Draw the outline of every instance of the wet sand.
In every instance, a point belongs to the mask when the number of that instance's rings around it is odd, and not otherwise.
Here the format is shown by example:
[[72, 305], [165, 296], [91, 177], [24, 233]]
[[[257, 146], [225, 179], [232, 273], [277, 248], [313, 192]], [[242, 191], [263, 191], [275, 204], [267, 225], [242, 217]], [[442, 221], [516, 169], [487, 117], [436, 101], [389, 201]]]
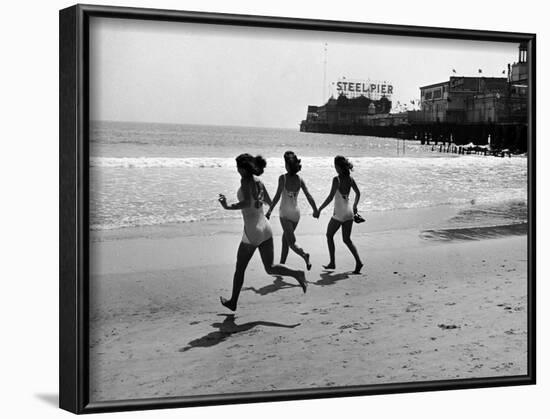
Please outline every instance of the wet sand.
[[[343, 386], [463, 378], [522, 375], [527, 371], [527, 237], [520, 232], [488, 234], [466, 239], [450, 234], [423, 235], [418, 229], [375, 229], [369, 216], [370, 227], [355, 226], [353, 238], [365, 264], [361, 275], [352, 275], [353, 259], [337, 234], [337, 270], [327, 272], [320, 266], [328, 260], [324, 235], [307, 220], [297, 242], [312, 254], [313, 269], [307, 273], [309, 288], [305, 296], [294, 279], [266, 275], [257, 254], [250, 263], [236, 314], [220, 306], [218, 296], [230, 296], [235, 255], [240, 239], [239, 221], [218, 226], [171, 227], [95, 234], [92, 249], [90, 361], [92, 374], [90, 382], [92, 401]], [[278, 222], [273, 219], [276, 259], [280, 250]], [[287, 264], [303, 268], [303, 261], [292, 253]]]

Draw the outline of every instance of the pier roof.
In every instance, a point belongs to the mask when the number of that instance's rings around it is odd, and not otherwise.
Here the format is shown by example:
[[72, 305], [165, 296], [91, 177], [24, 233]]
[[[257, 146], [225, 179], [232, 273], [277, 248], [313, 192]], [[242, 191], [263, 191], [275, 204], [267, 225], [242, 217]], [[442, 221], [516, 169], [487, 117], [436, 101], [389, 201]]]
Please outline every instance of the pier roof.
[[441, 86], [448, 84], [454, 80], [475, 80], [498, 81], [503, 81], [503, 82], [507, 81], [507, 77], [496, 77], [474, 76], [451, 76], [448, 81], [445, 81], [427, 85], [419, 87], [421, 89], [431, 88]]

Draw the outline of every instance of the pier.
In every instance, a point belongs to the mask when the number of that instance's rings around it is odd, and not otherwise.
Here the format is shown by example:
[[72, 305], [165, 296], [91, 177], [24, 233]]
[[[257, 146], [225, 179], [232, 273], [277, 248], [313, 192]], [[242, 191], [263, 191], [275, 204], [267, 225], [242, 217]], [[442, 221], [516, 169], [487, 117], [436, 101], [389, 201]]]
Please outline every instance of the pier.
[[[527, 119], [528, 82], [527, 75], [527, 48], [525, 44], [519, 44], [519, 61], [508, 65], [507, 77], [472, 77], [452, 76], [445, 81], [420, 87], [419, 109], [392, 114], [391, 95], [379, 93], [375, 96], [370, 95], [365, 83], [348, 83], [338, 82], [341, 87], [338, 98], [331, 97], [323, 106], [308, 106], [306, 119], [301, 122], [300, 131], [306, 132], [398, 138], [405, 140], [416, 140], [423, 144], [445, 145], [452, 144], [459, 150], [470, 152], [476, 148], [490, 150], [500, 153], [505, 150], [509, 153], [525, 153], [527, 149], [528, 126]], [[369, 88], [393, 93], [396, 86], [390, 85], [382, 89], [373, 84]], [[348, 93], [351, 85], [354, 92]], [[367, 88], [367, 97], [362, 93]]]

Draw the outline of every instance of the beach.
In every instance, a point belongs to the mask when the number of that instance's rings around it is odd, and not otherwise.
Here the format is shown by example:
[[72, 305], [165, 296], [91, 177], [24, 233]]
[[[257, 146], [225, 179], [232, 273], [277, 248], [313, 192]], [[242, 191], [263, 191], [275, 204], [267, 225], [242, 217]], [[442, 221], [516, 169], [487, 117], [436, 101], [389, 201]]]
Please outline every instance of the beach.
[[[236, 314], [220, 305], [219, 296], [229, 297], [237, 247], [241, 238], [242, 221], [234, 219], [92, 232], [90, 296], [90, 400], [97, 401], [297, 389], [519, 375], [527, 374], [527, 246], [526, 225], [507, 228], [440, 228], [442, 220], [455, 219], [462, 212], [452, 206], [417, 210], [366, 212], [367, 223], [354, 226], [353, 239], [365, 264], [361, 275], [353, 275], [353, 258], [336, 233], [336, 270], [326, 272], [320, 265], [329, 261], [324, 234], [330, 211], [318, 221], [305, 214], [297, 231], [298, 243], [310, 253], [314, 267], [307, 274], [309, 286], [305, 296], [294, 279], [267, 276], [257, 253], [246, 270], [245, 281]], [[272, 218], [276, 262], [280, 251], [281, 230], [276, 216]], [[303, 263], [292, 251], [287, 264], [303, 269]]]
[[[204, 395], [521, 375], [527, 373], [527, 161], [525, 157], [500, 158], [439, 153], [415, 140], [400, 144], [392, 138], [303, 133], [288, 129], [95, 121], [91, 126], [90, 191], [90, 392], [92, 401]], [[244, 152], [264, 156], [268, 164], [260, 178], [273, 198], [279, 177], [285, 170], [282, 154], [289, 149], [297, 153], [303, 166], [299, 174], [319, 206], [327, 197], [334, 174], [334, 155], [343, 154], [355, 165], [352, 175], [361, 192], [358, 208], [367, 221], [353, 226], [352, 238], [365, 265], [360, 275], [353, 275], [354, 260], [336, 233], [336, 270], [326, 272], [321, 266], [329, 262], [325, 231], [333, 210], [330, 204], [317, 221], [303, 194], [297, 200], [302, 215], [296, 234], [298, 244], [311, 254], [312, 270], [307, 272], [308, 290], [305, 296], [295, 279], [267, 276], [257, 253], [248, 266], [236, 313], [220, 305], [219, 296], [230, 298], [237, 251], [244, 227], [240, 211], [225, 211], [216, 199], [221, 192], [234, 204], [240, 183], [234, 157]], [[271, 218], [277, 263], [280, 253], [282, 232], [276, 207]], [[305, 269], [303, 261], [291, 251], [287, 262], [290, 267]]]

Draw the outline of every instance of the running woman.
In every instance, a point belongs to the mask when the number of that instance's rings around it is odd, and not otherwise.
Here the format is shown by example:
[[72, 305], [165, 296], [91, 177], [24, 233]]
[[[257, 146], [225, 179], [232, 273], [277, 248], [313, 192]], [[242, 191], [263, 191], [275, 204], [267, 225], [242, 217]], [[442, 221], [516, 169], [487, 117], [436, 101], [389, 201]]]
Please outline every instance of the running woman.
[[220, 297], [221, 304], [234, 312], [237, 307], [238, 298], [244, 282], [244, 275], [246, 268], [256, 249], [259, 249], [262, 261], [267, 274], [272, 275], [290, 276], [296, 279], [305, 293], [307, 288], [307, 283], [304, 271], [292, 269], [284, 265], [273, 264], [274, 250], [271, 226], [265, 216], [263, 210], [264, 203], [271, 204], [271, 200], [264, 185], [257, 177], [262, 174], [267, 162], [260, 156], [253, 157], [249, 154], [241, 154], [236, 158], [237, 170], [241, 177], [241, 186], [237, 192], [238, 202], [228, 206], [226, 198], [223, 194], [219, 194], [219, 202], [225, 210], [241, 210], [244, 222], [244, 229], [242, 239], [238, 249], [236, 267], [233, 280], [232, 294], [230, 300]]
[[[314, 216], [318, 218], [325, 207], [334, 199], [334, 210], [333, 215], [329, 222], [326, 234], [330, 258], [329, 264], [322, 266], [326, 269], [335, 269], [335, 251], [334, 236], [340, 227], [342, 227], [342, 237], [344, 242], [354, 257], [356, 265], [354, 273], [359, 274], [363, 266], [362, 262], [355, 246], [351, 239], [351, 235], [354, 216], [357, 212], [357, 206], [360, 199], [360, 192], [355, 181], [350, 173], [353, 169], [352, 163], [343, 156], [335, 156], [334, 165], [337, 175], [333, 178], [331, 190], [328, 196]], [[349, 196], [352, 189], [355, 193], [355, 200], [352, 208]]]
[[308, 190], [304, 180], [298, 174], [302, 167], [300, 160], [293, 151], [288, 151], [284, 153], [285, 166], [287, 173], [283, 174], [279, 177], [278, 187], [272, 203], [265, 216], [269, 219], [273, 209], [281, 198], [281, 203], [279, 211], [279, 218], [283, 230], [282, 245], [280, 261], [281, 265], [285, 263], [290, 249], [303, 258], [306, 264], [307, 270], [311, 270], [310, 255], [301, 248], [296, 243], [295, 231], [300, 219], [300, 210], [298, 206], [298, 194], [302, 189], [314, 213], [318, 211], [315, 202]]

